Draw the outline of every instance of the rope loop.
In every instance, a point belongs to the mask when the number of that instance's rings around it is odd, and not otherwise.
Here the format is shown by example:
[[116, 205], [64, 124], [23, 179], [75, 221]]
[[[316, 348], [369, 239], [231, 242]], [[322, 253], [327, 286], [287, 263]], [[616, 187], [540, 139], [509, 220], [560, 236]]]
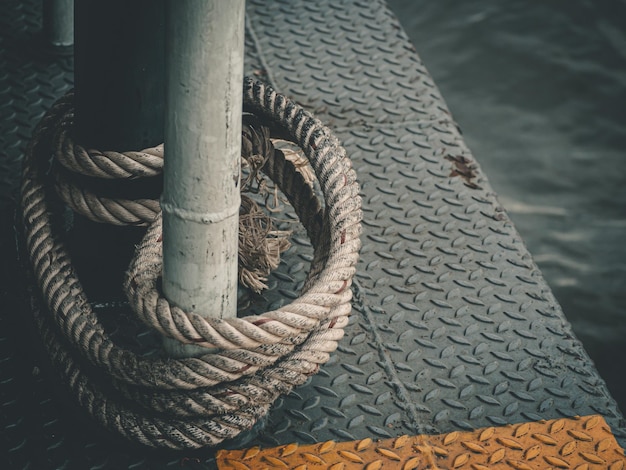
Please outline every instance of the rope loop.
[[[38, 124], [25, 155], [21, 195], [21, 211], [26, 250], [39, 287], [33, 310], [40, 335], [52, 360], [66, 380], [75, 397], [97, 421], [133, 441], [149, 446], [185, 449], [215, 445], [252, 427], [279, 395], [302, 383], [325, 363], [343, 335], [351, 309], [351, 286], [360, 247], [361, 204], [356, 176], [346, 153], [332, 133], [308, 112], [263, 83], [247, 78], [243, 86], [245, 110], [252, 112], [261, 123], [270, 123], [300, 146], [317, 177], [324, 201], [320, 201], [301, 173], [280, 151], [268, 151], [267, 141], [247, 146], [251, 152], [264, 148], [263, 172], [284, 192], [308, 234], [315, 251], [310, 271], [300, 296], [289, 304], [263, 314], [232, 319], [207, 319], [172, 306], [157, 288], [162, 269], [161, 212], [157, 203], [134, 200], [135, 206], [100, 198], [84, 188], [76, 189], [54, 174], [59, 197], [49, 191], [49, 156], [52, 150], [58, 162], [66, 169], [89, 177], [134, 179], [157, 175], [163, 168], [163, 145], [137, 152], [102, 152], [80, 146], [72, 140], [73, 110], [71, 93], [58, 100]], [[212, 349], [199, 357], [178, 359], [147, 358], [115, 342], [92, 308], [81, 285], [57, 221], [59, 214], [56, 196], [80, 212], [101, 212], [108, 223], [147, 224], [147, 230], [131, 261], [123, 284], [136, 317], [166, 337]], [[247, 131], [254, 134], [260, 128], [257, 123]]]

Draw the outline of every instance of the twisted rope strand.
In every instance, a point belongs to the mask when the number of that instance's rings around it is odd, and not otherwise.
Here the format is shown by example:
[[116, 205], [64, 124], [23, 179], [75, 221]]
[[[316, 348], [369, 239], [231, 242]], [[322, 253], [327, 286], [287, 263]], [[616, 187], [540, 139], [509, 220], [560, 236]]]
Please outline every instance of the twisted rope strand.
[[[107, 151], [103, 152], [93, 149], [86, 149], [72, 140], [71, 133], [74, 123], [74, 113], [72, 107], [63, 113], [57, 126], [53, 139], [53, 148], [57, 161], [69, 170], [83, 175], [108, 179], [135, 179], [135, 178], [156, 176], [162, 173], [163, 166], [164, 148], [162, 144], [155, 147], [143, 149], [140, 153], [135, 151], [121, 152]], [[74, 93], [70, 92], [66, 96], [71, 103], [74, 98]]]

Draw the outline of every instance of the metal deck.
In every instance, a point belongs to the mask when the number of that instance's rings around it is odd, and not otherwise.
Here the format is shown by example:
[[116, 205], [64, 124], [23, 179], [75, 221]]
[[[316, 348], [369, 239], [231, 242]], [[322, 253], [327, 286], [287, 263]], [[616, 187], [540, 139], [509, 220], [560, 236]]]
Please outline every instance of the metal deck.
[[623, 468], [626, 463], [624, 452], [618, 445], [608, 426], [600, 415], [581, 418], [566, 418], [460, 432], [456, 431], [441, 435], [402, 436], [374, 441], [370, 438], [344, 442], [327, 441], [315, 444], [299, 445], [295, 443], [267, 449], [257, 447], [241, 450], [222, 450], [217, 453], [217, 461], [220, 469], [247, 470], [263, 468], [326, 468], [330, 470], [373, 469], [400, 469], [405, 470], [466, 468], [474, 470], [528, 470], [550, 468], [607, 468], [611, 470]]
[[[335, 131], [352, 158], [361, 183], [365, 217], [362, 254], [354, 288], [354, 313], [338, 350], [316, 376], [277, 402], [259, 432], [231, 443], [231, 447], [393, 438], [405, 434], [434, 434], [580, 415], [602, 414], [621, 445], [626, 445], [626, 423], [503, 208], [467, 147], [442, 98], [401, 27], [382, 1], [247, 1], [246, 73], [258, 76], [303, 105]], [[72, 58], [49, 55], [38, 41], [41, 2], [9, 0], [0, 3], [0, 246], [2, 257], [0, 297], [3, 306], [0, 318], [0, 461], [15, 469], [105, 469], [212, 468], [215, 448], [187, 454], [156, 451], [132, 446], [90, 424], [85, 415], [63, 399], [64, 392], [49, 375], [28, 322], [11, 227], [20, 156], [34, 126], [51, 103], [72, 86]], [[272, 279], [263, 303], [271, 305], [296, 297], [312, 255], [303, 231], [294, 235], [294, 243]], [[242, 300], [243, 307], [257, 308], [254, 299]]]

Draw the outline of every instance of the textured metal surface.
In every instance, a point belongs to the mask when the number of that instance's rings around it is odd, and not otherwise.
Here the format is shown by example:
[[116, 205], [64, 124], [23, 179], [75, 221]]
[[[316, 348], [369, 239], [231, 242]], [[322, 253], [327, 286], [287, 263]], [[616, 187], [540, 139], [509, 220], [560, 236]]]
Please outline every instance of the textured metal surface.
[[286, 406], [287, 422], [278, 417], [278, 425], [262, 435], [272, 442], [309, 442], [332, 438], [388, 437], [404, 432], [442, 432], [579, 414], [602, 413], [623, 439], [623, 418], [565, 319], [561, 310], [460, 135], [440, 95], [403, 33], [381, 2], [330, 2], [294, 7], [292, 2], [250, 2], [248, 7], [260, 19], [252, 23], [257, 53], [268, 72], [266, 76], [278, 89], [300, 101], [337, 131], [355, 164], [362, 186], [365, 215], [364, 243], [356, 287], [355, 317], [335, 359], [318, 377], [279, 404], [274, 414]]
[[269, 449], [251, 448], [233, 451], [218, 451], [217, 456], [218, 468], [222, 470], [247, 470], [265, 468], [283, 468], [300, 469], [313, 468], [335, 470], [365, 469], [369, 470], [388, 469], [409, 470], [425, 468], [455, 469], [462, 468], [477, 470], [491, 469], [528, 470], [551, 468], [573, 468], [622, 470], [626, 465], [624, 451], [617, 443], [608, 426], [601, 416], [596, 415], [575, 419], [561, 419], [500, 427], [491, 427], [469, 432], [454, 431], [443, 435], [399, 436], [395, 438], [374, 441], [370, 438], [346, 442], [327, 441], [312, 445], [291, 444]]
[[[336, 131], [354, 160], [362, 185], [365, 210], [363, 249], [355, 286], [355, 311], [340, 347], [325, 367], [306, 384], [277, 401], [258, 436], [252, 434], [232, 443], [230, 447], [386, 438], [409, 434], [436, 434], [504, 424], [598, 413], [604, 417], [623, 446], [626, 441], [624, 420], [529, 255], [458, 132], [439, 93], [398, 24], [381, 2], [335, 1], [248, 1], [246, 69], [306, 106]], [[40, 1], [0, 1], [0, 179], [2, 275], [0, 327], [0, 461], [9, 461], [8, 468], [205, 468], [212, 465], [213, 450], [181, 455], [133, 447], [98, 429], [68, 402], [38, 351], [18, 289], [21, 283], [10, 226], [21, 151], [41, 113], [72, 84], [72, 59], [47, 55], [37, 38], [40, 27]], [[294, 298], [300, 288], [312, 256], [304, 233], [296, 231], [293, 246], [270, 281], [270, 291], [262, 296], [242, 296], [241, 307], [258, 312]], [[139, 332], [133, 335], [137, 347], [149, 348], [156, 343], [152, 336]]]
[[318, 117], [332, 128], [369, 128], [406, 122], [444, 120], [450, 117], [440, 94], [396, 20], [382, 1], [297, 2], [250, 0], [247, 9], [254, 17], [249, 28], [257, 40], [255, 45], [260, 70], [276, 87], [313, 111]]

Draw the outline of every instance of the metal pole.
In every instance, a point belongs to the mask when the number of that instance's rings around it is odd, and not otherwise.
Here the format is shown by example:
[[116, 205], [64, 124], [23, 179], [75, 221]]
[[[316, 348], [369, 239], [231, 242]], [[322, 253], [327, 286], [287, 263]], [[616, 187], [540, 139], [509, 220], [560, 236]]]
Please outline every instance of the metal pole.
[[122, 151], [137, 150], [162, 143], [164, 135], [164, 104], [165, 46], [164, 42], [165, 4], [163, 0], [81, 0], [75, 4], [75, 28], [76, 34], [75, 57], [76, 113], [76, 133], [80, 142], [97, 149]]
[[[163, 214], [163, 290], [169, 301], [188, 311], [219, 318], [236, 317], [240, 160], [245, 0], [168, 0], [166, 14], [166, 108], [164, 189], [161, 203]], [[201, 354], [207, 349], [184, 345], [169, 339], [165, 344], [169, 354], [176, 356], [191, 356]]]
[[[164, 137], [165, 65], [164, 59], [165, 0], [80, 0], [75, 3], [75, 134], [76, 140], [85, 146], [102, 150], [138, 150], [162, 143]], [[129, 259], [144, 230], [136, 227], [120, 227], [96, 223], [76, 215], [71, 233], [73, 257], [92, 299], [104, 302], [124, 297], [120, 288]], [[141, 183], [141, 197], [147, 197], [142, 191], [147, 191], [149, 196], [158, 197], [161, 181]]]
[[43, 0], [43, 22], [45, 38], [48, 43], [55, 47], [68, 47], [73, 45], [74, 41], [74, 0]]

